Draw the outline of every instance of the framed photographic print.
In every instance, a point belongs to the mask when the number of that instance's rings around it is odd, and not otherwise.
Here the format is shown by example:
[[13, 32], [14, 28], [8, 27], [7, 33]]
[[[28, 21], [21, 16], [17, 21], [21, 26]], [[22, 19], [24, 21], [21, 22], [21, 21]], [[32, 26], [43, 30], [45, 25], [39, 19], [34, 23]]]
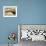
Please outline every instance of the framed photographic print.
[[3, 6], [3, 17], [17, 17], [17, 6]]

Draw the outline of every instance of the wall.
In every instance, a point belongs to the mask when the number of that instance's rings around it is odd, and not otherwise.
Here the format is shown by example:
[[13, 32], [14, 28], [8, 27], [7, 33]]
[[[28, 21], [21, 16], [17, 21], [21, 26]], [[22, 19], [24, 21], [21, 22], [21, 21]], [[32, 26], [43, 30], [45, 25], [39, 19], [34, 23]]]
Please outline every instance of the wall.
[[[17, 25], [20, 24], [46, 24], [46, 0], [0, 0], [0, 44], [7, 44], [8, 42], [7, 35], [8, 37], [9, 32], [12, 32], [10, 31], [15, 32], [16, 32], [17, 35], [18, 30], [17, 29]], [[3, 15], [3, 6], [5, 6], [6, 5], [17, 5], [18, 7], [18, 15], [17, 13], [18, 17], [16, 18], [4, 18]], [[17, 44], [17, 39], [16, 42]]]

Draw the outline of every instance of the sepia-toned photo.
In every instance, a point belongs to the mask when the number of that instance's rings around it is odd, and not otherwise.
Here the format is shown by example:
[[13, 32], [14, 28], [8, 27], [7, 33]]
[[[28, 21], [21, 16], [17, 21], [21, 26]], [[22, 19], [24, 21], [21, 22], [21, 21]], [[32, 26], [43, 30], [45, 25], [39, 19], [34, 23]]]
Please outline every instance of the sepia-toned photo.
[[17, 17], [17, 6], [4, 6], [3, 9], [3, 16], [6, 17]]

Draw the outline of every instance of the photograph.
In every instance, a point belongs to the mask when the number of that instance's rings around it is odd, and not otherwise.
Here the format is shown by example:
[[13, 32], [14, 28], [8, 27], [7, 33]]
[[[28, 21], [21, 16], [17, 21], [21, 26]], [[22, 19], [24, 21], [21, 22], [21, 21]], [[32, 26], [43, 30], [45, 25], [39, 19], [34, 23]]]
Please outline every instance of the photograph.
[[17, 6], [3, 6], [3, 17], [17, 17]]

